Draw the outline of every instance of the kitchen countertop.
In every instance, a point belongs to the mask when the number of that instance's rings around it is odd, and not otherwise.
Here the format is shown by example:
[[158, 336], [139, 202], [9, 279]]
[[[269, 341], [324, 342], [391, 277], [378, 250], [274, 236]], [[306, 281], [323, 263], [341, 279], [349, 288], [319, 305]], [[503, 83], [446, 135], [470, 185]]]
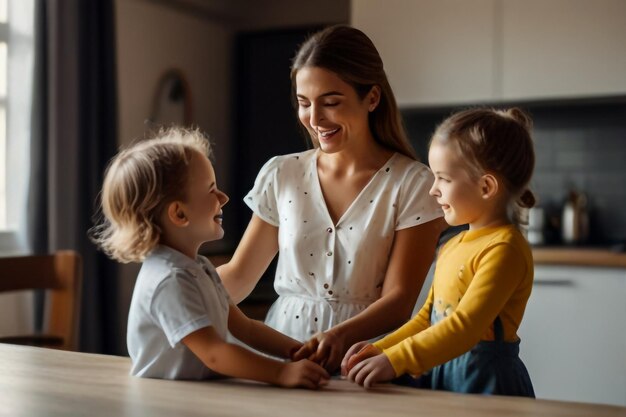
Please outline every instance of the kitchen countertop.
[[0, 344], [0, 415], [16, 417], [35, 416], [131, 416], [135, 417], [186, 416], [256, 416], [364, 417], [404, 415], [437, 417], [462, 415], [468, 417], [523, 416], [622, 417], [626, 415], [626, 407], [498, 396], [471, 395], [413, 389], [389, 384], [379, 385], [368, 391], [345, 380], [332, 379], [328, 386], [316, 391], [297, 389], [284, 389], [244, 380], [175, 381], [138, 378], [129, 375], [130, 358]]
[[540, 265], [558, 265], [579, 266], [602, 267], [613, 267], [626, 268], [626, 253], [613, 251], [608, 248], [576, 247], [533, 247], [532, 251], [535, 264]]
[[[555, 265], [578, 266], [601, 267], [611, 267], [626, 268], [626, 252], [619, 252], [612, 250], [608, 247], [601, 248], [596, 247], [541, 246], [543, 247], [533, 247], [532, 252], [535, 264], [540, 265]], [[209, 257], [216, 267], [230, 260], [230, 255], [215, 255]]]

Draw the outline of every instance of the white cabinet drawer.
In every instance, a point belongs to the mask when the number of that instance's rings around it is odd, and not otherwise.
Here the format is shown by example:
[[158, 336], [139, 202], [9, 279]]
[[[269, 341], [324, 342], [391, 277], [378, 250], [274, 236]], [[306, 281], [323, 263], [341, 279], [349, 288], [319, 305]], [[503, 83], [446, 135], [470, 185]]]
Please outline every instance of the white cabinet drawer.
[[519, 333], [521, 340], [521, 356], [528, 368], [538, 398], [626, 405], [626, 269], [536, 266], [534, 286]]

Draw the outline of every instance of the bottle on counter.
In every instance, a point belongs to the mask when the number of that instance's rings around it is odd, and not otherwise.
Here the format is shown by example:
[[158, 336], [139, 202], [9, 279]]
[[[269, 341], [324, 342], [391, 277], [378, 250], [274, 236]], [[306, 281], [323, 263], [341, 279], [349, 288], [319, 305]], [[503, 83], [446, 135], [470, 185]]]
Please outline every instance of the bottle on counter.
[[541, 206], [536, 206], [529, 209], [528, 214], [527, 237], [528, 242], [532, 245], [541, 245], [545, 244], [545, 215], [544, 210]]
[[563, 207], [561, 221], [561, 235], [563, 243], [572, 245], [585, 243], [587, 239], [589, 231], [589, 220], [587, 208], [587, 199], [586, 194], [571, 190]]

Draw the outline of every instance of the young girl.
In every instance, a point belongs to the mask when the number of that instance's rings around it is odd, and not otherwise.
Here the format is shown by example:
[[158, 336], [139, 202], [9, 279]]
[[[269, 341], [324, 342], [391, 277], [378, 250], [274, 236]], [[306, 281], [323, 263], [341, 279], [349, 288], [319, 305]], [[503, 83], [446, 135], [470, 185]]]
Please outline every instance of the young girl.
[[[459, 392], [510, 395], [534, 397], [534, 391], [527, 371], [519, 356], [519, 339], [517, 334], [531, 290], [533, 279], [533, 259], [528, 243], [518, 229], [520, 207], [531, 208], [536, 201], [528, 187], [534, 167], [534, 151], [530, 135], [531, 121], [521, 110], [513, 108], [506, 111], [486, 109], [471, 109], [452, 115], [437, 128], [430, 145], [429, 164], [436, 178], [430, 192], [441, 206], [447, 222], [451, 225], [469, 224], [469, 230], [456, 236], [441, 248], [437, 261], [434, 280], [426, 303], [417, 315], [402, 327], [375, 343], [360, 342], [352, 346], [343, 359], [342, 370], [350, 380], [367, 387], [377, 382], [403, 376], [401, 380], [415, 386]], [[415, 380], [406, 373], [420, 378]]]
[[256, 380], [287, 387], [317, 388], [330, 378], [325, 370], [311, 361], [283, 362], [264, 357], [237, 345], [225, 342], [228, 332], [243, 342], [259, 350], [275, 356], [286, 358], [301, 347], [300, 343], [256, 321], [249, 319], [232, 303], [213, 266], [206, 257], [197, 255], [201, 243], [222, 238], [222, 208], [229, 198], [218, 189], [213, 168], [209, 158], [209, 143], [198, 131], [173, 128], [159, 133], [158, 137], [137, 144], [119, 153], [110, 164], [105, 177], [102, 195], [103, 222], [92, 230], [92, 238], [111, 257], [121, 262], [143, 262], [135, 287], [129, 314], [127, 341], [132, 364], [131, 374], [143, 377], [174, 379], [201, 379], [224, 375]]

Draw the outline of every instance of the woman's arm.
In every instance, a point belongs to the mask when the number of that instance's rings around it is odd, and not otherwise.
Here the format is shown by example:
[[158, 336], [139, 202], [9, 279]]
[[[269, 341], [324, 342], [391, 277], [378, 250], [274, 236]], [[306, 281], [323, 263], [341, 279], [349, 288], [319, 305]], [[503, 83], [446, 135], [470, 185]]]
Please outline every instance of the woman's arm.
[[373, 343], [381, 351], [395, 345], [406, 338], [416, 334], [430, 327], [430, 321], [431, 313], [434, 302], [433, 286], [431, 285], [428, 296], [424, 304], [417, 314], [412, 318], [396, 330], [383, 338]]
[[[340, 365], [342, 357], [350, 346], [359, 341], [366, 340], [390, 331], [400, 326], [409, 318], [434, 256], [438, 238], [445, 225], [443, 218], [438, 218], [427, 223], [401, 230], [396, 232], [383, 287], [381, 297], [356, 316], [317, 336], [319, 343], [314, 359], [327, 369], [333, 371]], [[293, 359], [300, 359], [297, 354]]]
[[277, 357], [287, 358], [291, 358], [292, 354], [300, 348], [303, 344], [273, 329], [259, 321], [248, 318], [237, 306], [231, 305], [228, 318], [228, 323], [229, 331], [238, 339], [248, 345], [258, 350]]
[[262, 275], [278, 252], [278, 228], [264, 221], [256, 215], [253, 214], [250, 222], [231, 260], [227, 263], [216, 268], [225, 287], [233, 300], [237, 304], [247, 297], [255, 287]]
[[342, 360], [341, 365], [341, 369], [342, 375], [346, 375], [358, 363], [366, 359], [383, 353], [383, 350], [396, 344], [408, 337], [418, 333], [430, 326], [430, 314], [433, 302], [433, 287], [431, 286], [426, 302], [417, 315], [416, 315], [402, 326], [385, 337], [371, 344], [367, 341], [358, 342], [349, 349]]
[[300, 386], [313, 389], [325, 384], [329, 378], [328, 373], [318, 365], [308, 360], [304, 360], [297, 362], [283, 363], [257, 354], [242, 347], [224, 341], [212, 327], [205, 327], [186, 336], [182, 341], [204, 364], [212, 370], [223, 375], [254, 380], [287, 387], [293, 387]]

